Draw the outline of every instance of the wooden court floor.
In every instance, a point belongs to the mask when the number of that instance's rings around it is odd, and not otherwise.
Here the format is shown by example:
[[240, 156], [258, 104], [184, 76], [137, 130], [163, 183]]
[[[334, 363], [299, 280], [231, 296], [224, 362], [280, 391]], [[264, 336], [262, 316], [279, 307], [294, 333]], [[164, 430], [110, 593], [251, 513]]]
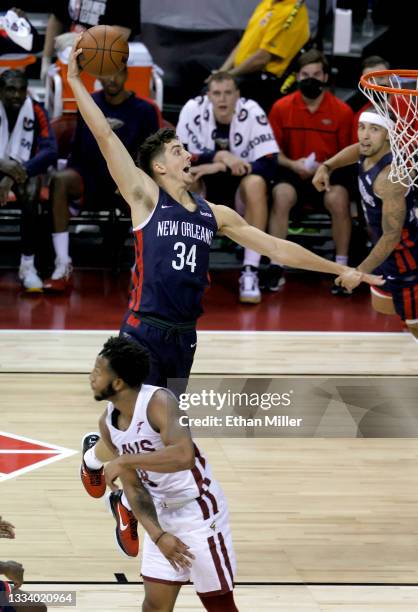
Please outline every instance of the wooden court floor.
[[[280, 611], [312, 612], [411, 611], [418, 609], [418, 445], [414, 438], [274, 438], [256, 439], [199, 439], [228, 497], [238, 565], [236, 599], [241, 612]], [[87, 377], [96, 353], [110, 332], [0, 332], [0, 397], [1, 431], [56, 447], [65, 457], [0, 481], [0, 514], [16, 525], [17, 537], [15, 541], [0, 540], [0, 558], [22, 561], [26, 569], [27, 589], [77, 590], [77, 611], [139, 610], [142, 591], [137, 561], [120, 558], [113, 541], [113, 519], [107, 514], [102, 501], [88, 498], [79, 481], [79, 442], [83, 433], [96, 428], [97, 417], [105, 406], [92, 400]], [[227, 374], [232, 375], [391, 375], [395, 386], [398, 376], [408, 376], [418, 386], [418, 345], [406, 334], [310, 334], [200, 333], [195, 375]], [[184, 589], [178, 601], [177, 610], [202, 610], [191, 586]], [[116, 575], [126, 577], [127, 584], [118, 583]]]

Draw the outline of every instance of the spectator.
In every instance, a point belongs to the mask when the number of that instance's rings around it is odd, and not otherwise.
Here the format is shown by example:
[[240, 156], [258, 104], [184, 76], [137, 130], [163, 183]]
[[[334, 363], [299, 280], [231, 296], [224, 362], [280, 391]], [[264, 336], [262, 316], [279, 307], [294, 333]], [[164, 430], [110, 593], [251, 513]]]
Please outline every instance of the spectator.
[[[40, 79], [44, 80], [52, 59], [55, 43], [60, 48], [69, 47], [73, 45], [76, 34], [96, 25], [111, 25], [119, 28], [122, 35], [127, 39], [139, 30], [140, 24], [140, 17], [139, 0], [132, 0], [122, 3], [117, 0], [54, 0], [51, 4], [51, 8], [45, 38]], [[64, 32], [72, 32], [74, 36], [67, 36]]]
[[56, 162], [57, 154], [56, 140], [50, 126], [46, 111], [27, 94], [27, 78], [23, 72], [15, 70], [7, 70], [0, 75], [0, 205], [6, 204], [10, 190], [14, 192], [16, 199], [22, 210], [21, 225], [22, 255], [19, 271], [19, 276], [26, 291], [42, 291], [42, 283], [34, 266], [35, 238], [34, 226], [36, 219], [42, 175], [47, 171], [48, 167]]
[[[30, 22], [24, 11], [19, 8], [11, 7], [10, 10], [3, 19], [3, 29], [0, 21], [0, 56], [6, 54], [22, 54], [26, 55], [28, 51], [37, 52], [41, 50], [41, 38], [36, 29]], [[9, 37], [6, 22], [11, 20], [13, 39]]]
[[[374, 55], [375, 56], [370, 56], [364, 59], [362, 63], [362, 76], [375, 71], [388, 70], [390, 67], [389, 62], [380, 56]], [[354, 115], [353, 128], [353, 136], [352, 138], [353, 142], [358, 142], [358, 128], [359, 118], [362, 112], [373, 107], [372, 103], [368, 99], [367, 102], [364, 95], [360, 93], [362, 106]], [[390, 86], [389, 77], [383, 77], [376, 80], [376, 84]]]
[[[111, 209], [120, 206], [122, 201], [117, 192], [116, 185], [110, 175], [105, 161], [94, 138], [81, 117], [79, 116], [71, 152], [67, 168], [56, 173], [52, 180], [50, 192], [51, 205], [53, 216], [53, 242], [55, 253], [55, 268], [51, 278], [44, 281], [44, 290], [63, 293], [71, 284], [72, 267], [69, 252], [69, 239], [68, 226], [71, 211], [75, 212], [82, 207], [89, 210]], [[103, 90], [92, 94], [95, 102], [103, 112], [112, 128], [128, 150], [135, 159], [139, 147], [145, 139], [159, 128], [159, 117], [156, 109], [151, 103], [139, 98], [132, 92], [124, 89], [128, 71], [126, 68], [115, 75], [101, 79]]]
[[193, 58], [186, 63], [187, 77], [191, 83], [201, 83], [211, 70], [227, 71], [238, 78], [242, 96], [255, 99], [268, 112], [279, 91], [289, 65], [309, 39], [309, 19], [304, 0], [262, 0], [254, 11], [240, 41], [220, 67], [221, 58], [217, 56], [205, 56]]
[[[318, 165], [351, 143], [353, 112], [348, 106], [328, 91], [324, 91], [328, 78], [328, 62], [321, 52], [312, 49], [300, 57], [297, 77], [299, 90], [277, 101], [272, 108], [269, 118], [280, 149], [279, 162], [283, 173], [280, 181], [273, 191], [273, 204], [270, 218], [269, 233], [280, 238], [285, 238], [288, 232], [289, 211], [298, 203], [318, 204], [318, 194], [312, 185], [311, 180]], [[336, 247], [336, 262], [347, 265], [351, 228], [351, 223], [347, 177], [334, 172], [332, 188], [319, 200], [331, 214], [333, 236]], [[276, 285], [278, 276], [283, 283], [282, 268], [276, 266], [270, 271]]]
[[[229, 73], [219, 72], [211, 75], [208, 84], [208, 94], [188, 101], [181, 111], [177, 128], [178, 137], [183, 144], [192, 154], [193, 172], [197, 180], [202, 178], [205, 188], [207, 199], [213, 203], [233, 205], [237, 189], [245, 208], [245, 217], [248, 222], [258, 228], [264, 230], [266, 225], [267, 203], [270, 187], [277, 171], [277, 156], [278, 148], [272, 131], [264, 112], [256, 102], [241, 98], [234, 78]], [[261, 255], [246, 248], [243, 269], [240, 280], [240, 301], [248, 303], [257, 303], [261, 300], [257, 272]]]

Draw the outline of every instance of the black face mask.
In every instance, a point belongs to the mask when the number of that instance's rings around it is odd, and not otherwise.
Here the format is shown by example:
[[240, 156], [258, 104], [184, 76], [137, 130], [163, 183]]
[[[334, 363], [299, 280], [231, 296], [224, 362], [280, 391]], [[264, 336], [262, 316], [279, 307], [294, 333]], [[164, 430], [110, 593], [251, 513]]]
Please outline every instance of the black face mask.
[[299, 81], [299, 88], [303, 96], [309, 99], [315, 100], [320, 96], [324, 88], [325, 84], [324, 82], [319, 80], [315, 78], [307, 78]]

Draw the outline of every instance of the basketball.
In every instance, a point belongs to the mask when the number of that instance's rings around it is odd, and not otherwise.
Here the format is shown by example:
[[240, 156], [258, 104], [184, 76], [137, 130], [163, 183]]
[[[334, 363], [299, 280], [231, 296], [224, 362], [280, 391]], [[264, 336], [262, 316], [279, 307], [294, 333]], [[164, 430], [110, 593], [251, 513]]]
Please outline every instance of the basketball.
[[100, 77], [110, 76], [120, 71], [126, 65], [129, 54], [129, 49], [128, 44], [119, 31], [111, 26], [103, 25], [98, 25], [87, 30], [83, 33], [82, 37], [77, 46], [82, 49], [82, 53], [78, 57], [78, 61], [80, 69], [84, 70], [93, 76]]

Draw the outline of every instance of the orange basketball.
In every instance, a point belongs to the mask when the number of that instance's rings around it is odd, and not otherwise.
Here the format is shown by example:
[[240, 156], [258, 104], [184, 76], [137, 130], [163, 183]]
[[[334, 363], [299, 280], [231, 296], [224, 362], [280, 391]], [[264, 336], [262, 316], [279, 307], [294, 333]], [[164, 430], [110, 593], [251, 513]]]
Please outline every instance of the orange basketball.
[[93, 76], [100, 77], [110, 76], [120, 71], [127, 63], [129, 52], [128, 44], [117, 29], [106, 25], [98, 25], [87, 30], [83, 33], [82, 37], [77, 46], [82, 49], [82, 53], [77, 57], [80, 68]]

